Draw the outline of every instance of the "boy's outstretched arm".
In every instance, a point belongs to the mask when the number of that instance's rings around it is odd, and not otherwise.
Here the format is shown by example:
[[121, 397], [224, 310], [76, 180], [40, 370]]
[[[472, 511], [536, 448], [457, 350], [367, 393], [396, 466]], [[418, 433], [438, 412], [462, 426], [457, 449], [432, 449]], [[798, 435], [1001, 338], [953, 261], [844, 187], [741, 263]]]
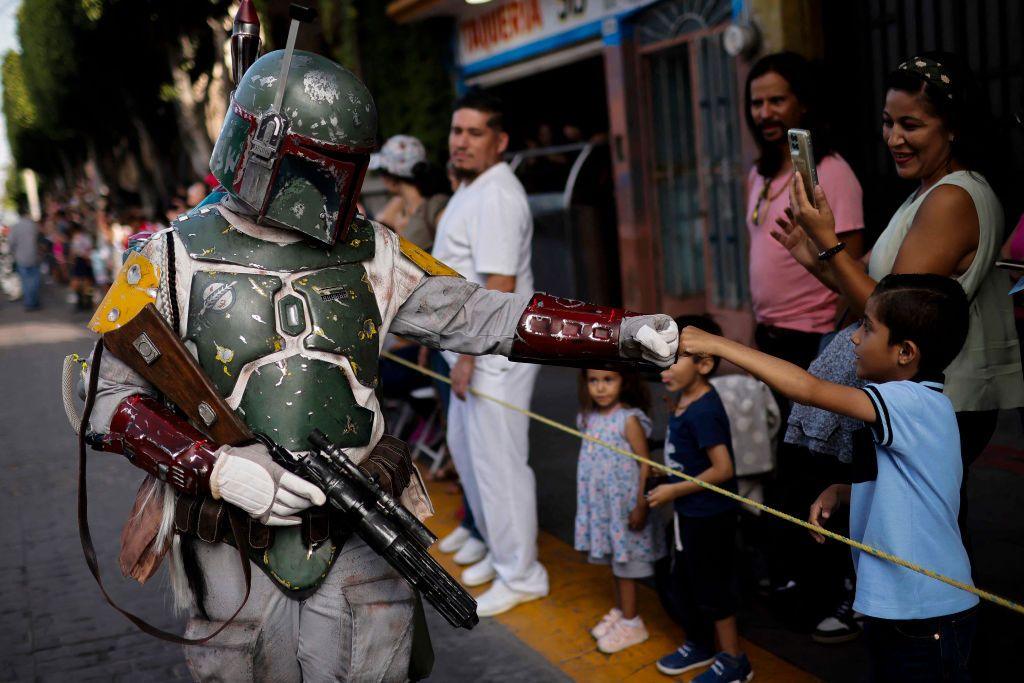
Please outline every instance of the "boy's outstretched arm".
[[868, 395], [862, 390], [833, 383], [817, 378], [794, 364], [755, 350], [737, 342], [720, 337], [691, 326], [681, 331], [679, 351], [694, 355], [713, 355], [729, 361], [747, 371], [793, 401], [851, 417], [869, 424], [876, 422], [875, 409]]

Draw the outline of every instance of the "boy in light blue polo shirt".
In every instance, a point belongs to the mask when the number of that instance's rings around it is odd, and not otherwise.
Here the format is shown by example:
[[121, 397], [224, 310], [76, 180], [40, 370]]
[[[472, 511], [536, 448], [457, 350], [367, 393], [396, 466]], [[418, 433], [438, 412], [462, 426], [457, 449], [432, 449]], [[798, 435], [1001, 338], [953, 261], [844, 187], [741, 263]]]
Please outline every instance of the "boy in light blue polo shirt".
[[[850, 537], [972, 586], [971, 567], [957, 525], [962, 470], [959, 435], [952, 404], [942, 393], [942, 372], [962, 348], [968, 328], [968, 301], [958, 282], [938, 275], [890, 275], [880, 281], [867, 303], [862, 327], [853, 335], [859, 377], [870, 381], [863, 390], [826, 382], [789, 363], [690, 327], [680, 337], [680, 351], [697, 355], [716, 355], [744, 368], [792, 400], [862, 420], [870, 427], [872, 444], [854, 456], [859, 483], [832, 485], [812, 505], [809, 522], [824, 525], [842, 501], [850, 503]], [[867, 616], [865, 628], [876, 681], [968, 680], [967, 659], [976, 624], [977, 596], [855, 549], [854, 561], [858, 576], [854, 608]]]
[[[972, 581], [970, 566], [957, 523], [962, 466], [957, 425], [950, 401], [942, 393], [942, 383], [928, 381], [897, 381], [866, 385], [864, 391], [869, 395], [879, 418], [872, 426], [877, 466], [876, 479], [853, 484], [850, 499], [850, 535], [873, 547], [884, 549], [911, 562], [970, 585]], [[854, 609], [864, 614], [890, 620], [925, 619], [964, 611], [979, 603], [976, 596], [881, 559], [854, 549], [853, 554], [858, 577]]]

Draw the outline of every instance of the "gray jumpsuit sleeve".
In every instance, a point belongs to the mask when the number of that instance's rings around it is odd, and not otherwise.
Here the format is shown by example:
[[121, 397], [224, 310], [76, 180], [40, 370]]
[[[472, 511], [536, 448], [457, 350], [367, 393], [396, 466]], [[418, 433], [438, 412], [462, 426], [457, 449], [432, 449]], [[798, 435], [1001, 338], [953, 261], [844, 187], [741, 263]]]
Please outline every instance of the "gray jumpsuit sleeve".
[[156, 392], [148, 382], [128, 366], [108, 352], [103, 354], [100, 364], [96, 395], [90, 419], [90, 429], [96, 433], [105, 434], [109, 431], [111, 419], [121, 402], [132, 395], [143, 394], [155, 396]]
[[486, 289], [464, 279], [450, 276], [425, 277], [399, 309], [390, 327], [390, 332], [411, 339], [431, 348], [449, 350], [472, 355], [498, 354], [508, 356], [511, 351], [517, 325], [533, 295], [509, 293]]

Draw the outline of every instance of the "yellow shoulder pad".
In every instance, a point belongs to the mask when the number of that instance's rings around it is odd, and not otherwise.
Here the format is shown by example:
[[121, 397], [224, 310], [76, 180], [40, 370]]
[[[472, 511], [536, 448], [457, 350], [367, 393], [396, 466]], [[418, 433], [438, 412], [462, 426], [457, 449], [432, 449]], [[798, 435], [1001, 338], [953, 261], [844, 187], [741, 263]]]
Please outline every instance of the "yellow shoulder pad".
[[137, 252], [132, 252], [123, 265], [94, 315], [87, 325], [89, 329], [101, 335], [117, 329], [132, 319], [148, 304], [156, 301], [159, 282], [158, 268], [149, 259]]
[[443, 276], [462, 277], [458, 272], [438, 260], [421, 248], [403, 237], [399, 237], [401, 253], [427, 274], [433, 276]]

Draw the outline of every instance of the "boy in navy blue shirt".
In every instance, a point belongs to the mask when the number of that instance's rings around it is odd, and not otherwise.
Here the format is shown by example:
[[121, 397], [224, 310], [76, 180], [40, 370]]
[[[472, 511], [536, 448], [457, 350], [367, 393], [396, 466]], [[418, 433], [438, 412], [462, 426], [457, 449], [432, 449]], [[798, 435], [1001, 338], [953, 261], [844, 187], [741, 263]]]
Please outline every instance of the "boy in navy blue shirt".
[[[864, 320], [852, 339], [856, 349], [858, 376], [870, 382], [862, 390], [817, 379], [796, 366], [694, 328], [682, 330], [679, 353], [719, 356], [737, 364], [794, 401], [856, 418], [870, 426], [873, 443], [854, 457], [858, 483], [832, 485], [812, 505], [809, 522], [821, 526], [842, 502], [849, 502], [851, 537], [971, 586], [971, 567], [957, 525], [962, 470], [959, 435], [952, 404], [942, 393], [942, 372], [960, 351], [968, 330], [968, 301], [958, 282], [943, 276], [902, 274], [883, 277], [867, 302]], [[969, 680], [967, 662], [976, 622], [977, 596], [857, 550], [853, 551], [858, 580], [854, 608], [867, 616], [865, 627], [875, 681], [909, 681]]]
[[[736, 618], [735, 572], [736, 502], [678, 477], [669, 477], [669, 483], [658, 486], [649, 493], [647, 499], [652, 508], [672, 501], [674, 508], [673, 569], [671, 597], [687, 637], [685, 644], [658, 661], [657, 667], [663, 674], [676, 675], [711, 663], [712, 667], [693, 680], [699, 683], [749, 681], [754, 676], [749, 661], [740, 649]], [[670, 419], [665, 448], [666, 464], [687, 474], [733, 492], [737, 491], [729, 421], [719, 396], [708, 380], [717, 368], [718, 358], [681, 354], [673, 366], [662, 372], [662, 381], [670, 391], [680, 391], [678, 402]], [[683, 316], [676, 319], [679, 329], [689, 326], [717, 335], [722, 334], [719, 326], [707, 316]], [[716, 649], [716, 635], [721, 650]]]

